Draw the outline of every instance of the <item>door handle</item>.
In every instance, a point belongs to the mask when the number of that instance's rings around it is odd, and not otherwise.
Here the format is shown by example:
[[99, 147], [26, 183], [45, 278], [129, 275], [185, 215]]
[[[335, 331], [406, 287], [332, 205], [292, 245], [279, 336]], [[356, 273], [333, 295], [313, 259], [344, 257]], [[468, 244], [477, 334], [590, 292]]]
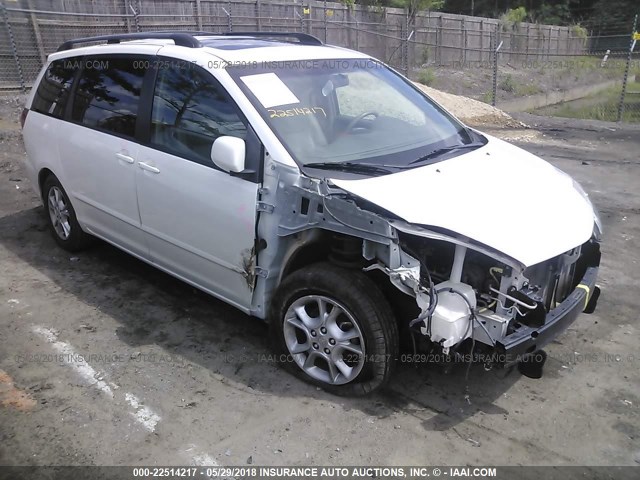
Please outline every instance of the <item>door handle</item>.
[[156, 174], [160, 173], [160, 170], [157, 168], [153, 166], [143, 162], [138, 162], [139, 167], [142, 169], [150, 172]]
[[115, 155], [117, 159], [125, 162], [129, 164], [133, 164], [135, 162], [133, 158], [127, 155], [120, 153], [116, 153]]

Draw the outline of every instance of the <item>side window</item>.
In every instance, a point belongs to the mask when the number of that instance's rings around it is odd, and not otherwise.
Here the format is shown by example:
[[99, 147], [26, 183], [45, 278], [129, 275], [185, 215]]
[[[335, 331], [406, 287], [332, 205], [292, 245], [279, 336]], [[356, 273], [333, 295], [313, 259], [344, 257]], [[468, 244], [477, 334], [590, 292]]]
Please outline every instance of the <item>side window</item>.
[[73, 102], [72, 119], [86, 126], [130, 137], [134, 136], [140, 96], [145, 73], [145, 69], [139, 68], [136, 59], [123, 57], [109, 58], [96, 57], [84, 61], [84, 67]]
[[151, 128], [151, 143], [173, 154], [207, 165], [211, 165], [210, 148], [217, 137], [227, 135], [245, 139], [246, 127], [236, 105], [228, 94], [212, 75], [194, 64], [168, 66], [159, 70], [153, 101]]
[[58, 60], [51, 63], [47, 69], [36, 91], [32, 104], [32, 110], [41, 113], [51, 115], [57, 118], [61, 118], [64, 114], [65, 109], [76, 69], [71, 66], [73, 59]]

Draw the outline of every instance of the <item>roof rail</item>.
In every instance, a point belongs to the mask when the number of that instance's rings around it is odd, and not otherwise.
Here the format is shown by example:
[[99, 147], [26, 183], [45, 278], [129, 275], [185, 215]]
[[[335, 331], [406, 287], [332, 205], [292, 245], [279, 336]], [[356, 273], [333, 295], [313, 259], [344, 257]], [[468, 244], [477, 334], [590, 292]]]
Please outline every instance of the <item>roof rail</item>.
[[226, 32], [212, 35], [229, 36], [263, 37], [272, 38], [292, 38], [297, 39], [300, 44], [307, 45], [323, 45], [323, 42], [315, 36], [309, 34], [296, 32], [267, 32], [263, 31], [257, 32], [244, 32], [240, 31], [236, 32]]
[[72, 49], [74, 46], [85, 43], [91, 43], [105, 41], [109, 44], [115, 44], [125, 41], [155, 39], [164, 39], [173, 40], [175, 45], [193, 48], [203, 47], [201, 43], [195, 36], [257, 37], [270, 38], [290, 38], [298, 40], [299, 44], [320, 46], [324, 43], [315, 36], [309, 34], [296, 32], [222, 32], [218, 33], [210, 32], [173, 32], [161, 31], [159, 32], [143, 32], [123, 34], [117, 34], [91, 37], [79, 38], [66, 41], [58, 48], [58, 52]]
[[66, 41], [58, 48], [58, 52], [72, 49], [76, 45], [84, 43], [89, 43], [105, 41], [109, 44], [116, 44], [124, 41], [154, 39], [164, 39], [173, 40], [175, 45], [193, 48], [198, 48], [202, 46], [200, 42], [194, 38], [193, 34], [188, 32], [138, 32], [140, 33], [119, 34], [79, 38]]

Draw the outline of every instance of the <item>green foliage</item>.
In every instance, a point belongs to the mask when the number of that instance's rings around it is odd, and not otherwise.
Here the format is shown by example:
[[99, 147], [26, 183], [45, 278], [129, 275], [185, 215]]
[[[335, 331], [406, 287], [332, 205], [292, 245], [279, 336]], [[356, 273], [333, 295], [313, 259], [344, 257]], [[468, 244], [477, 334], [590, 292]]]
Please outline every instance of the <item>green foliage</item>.
[[510, 9], [501, 17], [506, 21], [511, 22], [509, 23], [515, 24], [523, 22], [527, 17], [527, 13], [525, 7], [521, 6], [514, 9]]
[[[391, 7], [407, 8], [411, 16], [421, 10], [436, 10], [452, 13], [494, 18], [500, 18], [502, 14], [507, 15], [510, 26], [526, 20], [536, 23], [568, 26], [577, 24], [588, 25], [595, 35], [615, 35], [630, 33], [634, 14], [640, 12], [638, 0], [476, 0], [472, 2], [468, 0], [353, 0], [359, 4], [380, 7]], [[524, 11], [525, 17], [521, 18]]]
[[502, 26], [503, 31], [515, 30], [519, 23], [523, 22], [527, 17], [527, 13], [525, 7], [518, 7], [514, 9], [510, 9], [500, 16], [500, 19]]
[[443, 8], [447, 0], [357, 0], [357, 3], [378, 7], [407, 8], [411, 16], [415, 16], [418, 11], [425, 10], [439, 10]]
[[534, 16], [534, 20], [538, 23], [556, 25], [565, 25], [569, 22], [571, 17], [568, 2], [562, 2], [554, 5], [552, 4], [542, 3]]
[[575, 24], [571, 26], [571, 28], [572, 36], [578, 38], [582, 39], [586, 39], [588, 35], [587, 29], [583, 27], [579, 24]]
[[445, 0], [391, 0], [389, 5], [398, 8], [409, 8], [414, 11], [423, 10], [436, 10], [443, 7], [445, 3]]
[[517, 96], [527, 96], [537, 94], [542, 92], [542, 90], [540, 86], [532, 84], [523, 84], [525, 85], [516, 86], [516, 92]]
[[505, 78], [502, 79], [498, 85], [499, 88], [504, 91], [509, 93], [513, 93], [516, 92], [517, 87], [516, 83], [513, 78], [512, 75], [508, 74]]
[[431, 86], [434, 82], [436, 77], [432, 69], [428, 68], [427, 68], [420, 70], [417, 76], [417, 78], [418, 82], [424, 85]]
[[341, 0], [341, 1], [347, 8], [352, 9], [354, 6], [356, 2], [355, 0]]
[[[532, 113], [562, 117], [611, 121], [617, 121], [618, 106], [620, 95], [620, 87], [613, 87], [597, 93], [589, 97], [556, 105], [545, 107]], [[628, 95], [625, 98], [625, 108], [623, 116], [623, 122], [631, 122], [640, 123], [640, 83], [636, 83], [630, 82], [627, 88]]]

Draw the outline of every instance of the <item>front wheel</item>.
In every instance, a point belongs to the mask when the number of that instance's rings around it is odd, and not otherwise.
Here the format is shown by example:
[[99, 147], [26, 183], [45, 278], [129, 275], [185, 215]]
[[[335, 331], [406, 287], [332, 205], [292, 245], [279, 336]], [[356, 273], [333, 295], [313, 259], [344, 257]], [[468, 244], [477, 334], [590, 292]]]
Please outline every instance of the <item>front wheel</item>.
[[343, 395], [365, 395], [384, 385], [390, 378], [398, 352], [398, 333], [395, 319], [388, 304], [375, 284], [361, 272], [340, 268], [330, 264], [320, 263], [296, 271], [284, 280], [273, 299], [270, 310], [270, 320], [277, 357], [282, 365], [304, 380], [319, 386], [333, 393]]

